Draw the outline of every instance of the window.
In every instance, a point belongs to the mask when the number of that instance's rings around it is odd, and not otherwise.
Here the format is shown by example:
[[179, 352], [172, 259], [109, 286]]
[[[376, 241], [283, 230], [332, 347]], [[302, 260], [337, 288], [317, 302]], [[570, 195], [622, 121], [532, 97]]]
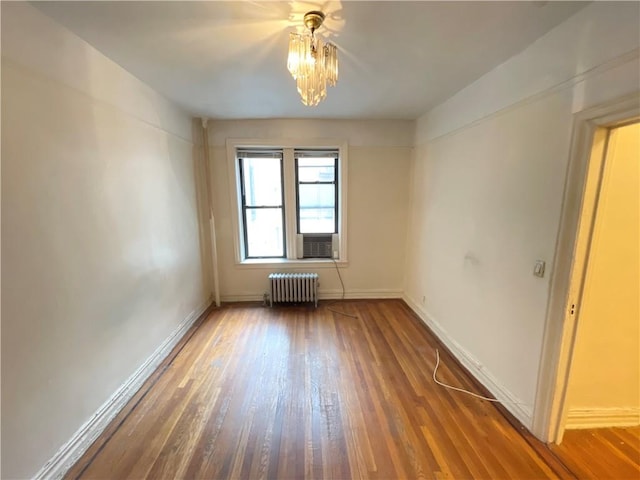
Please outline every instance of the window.
[[239, 169], [241, 190], [241, 198], [244, 236], [245, 258], [257, 258], [284, 257], [285, 253], [284, 232], [284, 204], [282, 182], [282, 152], [272, 151], [255, 151], [247, 150], [238, 152]]
[[228, 151], [234, 168], [229, 170], [235, 187], [233, 203], [237, 205], [236, 228], [236, 247], [237, 261], [241, 263], [296, 261], [300, 259], [339, 259], [346, 262], [344, 205], [346, 200], [344, 187], [346, 152], [344, 147], [252, 146], [253, 141], [243, 145], [236, 141], [228, 141]]
[[317, 151], [301, 151], [295, 150], [296, 170], [297, 230], [299, 234], [325, 233], [338, 233], [338, 228], [337, 203], [338, 205], [337, 175], [338, 157], [337, 152]]

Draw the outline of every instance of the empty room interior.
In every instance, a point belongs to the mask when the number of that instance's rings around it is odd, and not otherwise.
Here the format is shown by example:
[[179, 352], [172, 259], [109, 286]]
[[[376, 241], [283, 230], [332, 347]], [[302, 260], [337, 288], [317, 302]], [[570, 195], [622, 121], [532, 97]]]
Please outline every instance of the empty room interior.
[[344, 1], [245, 1], [179, 2], [1, 2], [1, 477], [5, 479], [239, 478], [428, 479], [640, 479], [640, 2], [502, 2]]

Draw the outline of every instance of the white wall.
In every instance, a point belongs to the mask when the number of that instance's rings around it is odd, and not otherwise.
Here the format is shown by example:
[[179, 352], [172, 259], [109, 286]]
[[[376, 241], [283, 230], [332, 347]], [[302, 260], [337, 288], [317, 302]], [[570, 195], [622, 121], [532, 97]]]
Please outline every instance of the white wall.
[[589, 428], [595, 426], [640, 425], [640, 307], [639, 303], [640, 281], [640, 203], [640, 123], [612, 130], [610, 138], [590, 250], [583, 295], [579, 310], [578, 327], [575, 343], [570, 380], [567, 393], [568, 411], [567, 428]]
[[206, 300], [201, 268], [190, 119], [166, 100], [77, 37], [56, 24], [26, 3], [2, 2], [2, 478], [27, 478], [33, 476], [181, 324], [201, 309]]
[[[501, 399], [516, 402], [506, 405], [524, 424], [530, 427], [549, 295], [549, 270], [553, 263], [569, 149], [573, 113], [593, 105], [639, 90], [639, 4], [593, 3], [517, 54], [418, 120], [406, 265], [406, 299], [425, 321], [445, 340], [467, 367]], [[543, 279], [532, 275], [535, 259], [546, 260], [547, 273]]]
[[[212, 167], [217, 246], [220, 272], [222, 300], [260, 299], [268, 287], [267, 276], [270, 271], [309, 271], [308, 267], [297, 268], [251, 267], [236, 265], [234, 253], [234, 237], [226, 145], [226, 138], [257, 139], [346, 140], [348, 144], [347, 224], [348, 236], [348, 265], [341, 269], [347, 298], [398, 297], [402, 295], [404, 260], [404, 235], [406, 231], [408, 196], [407, 188], [413, 143], [413, 122], [405, 121], [288, 120], [249, 120], [245, 121], [218, 121], [210, 123], [210, 155]], [[312, 270], [319, 272], [321, 282], [320, 297], [338, 297], [342, 289], [332, 262], [323, 267], [314, 266]]]

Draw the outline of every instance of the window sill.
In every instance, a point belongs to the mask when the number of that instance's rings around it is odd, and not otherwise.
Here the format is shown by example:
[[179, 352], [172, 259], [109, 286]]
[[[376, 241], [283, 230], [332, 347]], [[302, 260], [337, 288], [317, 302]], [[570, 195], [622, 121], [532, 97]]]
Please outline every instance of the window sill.
[[344, 268], [348, 266], [348, 261], [344, 260], [320, 259], [278, 259], [268, 258], [266, 259], [248, 259], [240, 262], [236, 262], [236, 267], [243, 269], [263, 269], [286, 268], [335, 268], [336, 263], [340, 268]]

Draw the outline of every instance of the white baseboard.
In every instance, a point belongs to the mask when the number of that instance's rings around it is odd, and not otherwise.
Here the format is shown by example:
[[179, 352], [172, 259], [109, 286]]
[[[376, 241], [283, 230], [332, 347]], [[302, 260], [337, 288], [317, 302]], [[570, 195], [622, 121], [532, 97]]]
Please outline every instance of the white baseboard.
[[35, 476], [35, 480], [46, 479], [61, 479], [67, 472], [79, 459], [99, 436], [167, 356], [200, 316], [212, 303], [212, 299], [210, 298], [190, 314], [136, 371], [93, 415], [73, 436], [40, 470]]
[[419, 306], [417, 302], [405, 294], [402, 298], [416, 314], [447, 347], [462, 365], [485, 387], [492, 393], [497, 400], [527, 428], [531, 430], [532, 426], [533, 412], [532, 406], [524, 405], [522, 401], [516, 397], [491, 374], [473, 355], [468, 352], [450, 336], [444, 329], [423, 307]]
[[628, 427], [640, 425], [640, 407], [630, 407], [628, 408], [572, 408], [568, 411], [565, 429], [580, 429], [593, 428], [616, 427]]
[[[343, 297], [347, 300], [352, 299], [399, 299], [403, 297], [403, 290], [385, 289], [351, 289], [346, 291]], [[319, 300], [325, 300], [342, 299], [342, 290], [335, 289], [333, 290], [319, 290]]]
[[[380, 289], [350, 289], [345, 292], [344, 300], [367, 299], [398, 299], [403, 298], [403, 291], [399, 289], [398, 290]], [[220, 299], [224, 302], [254, 302], [263, 300], [263, 293], [257, 294], [249, 293], [247, 294], [237, 294], [223, 295]], [[321, 290], [318, 291], [319, 300], [333, 300], [342, 298], [342, 291], [338, 289], [332, 290]]]
[[252, 302], [263, 301], [263, 294], [246, 293], [248, 294], [239, 294], [221, 295], [221, 302], [225, 303], [228, 302]]

